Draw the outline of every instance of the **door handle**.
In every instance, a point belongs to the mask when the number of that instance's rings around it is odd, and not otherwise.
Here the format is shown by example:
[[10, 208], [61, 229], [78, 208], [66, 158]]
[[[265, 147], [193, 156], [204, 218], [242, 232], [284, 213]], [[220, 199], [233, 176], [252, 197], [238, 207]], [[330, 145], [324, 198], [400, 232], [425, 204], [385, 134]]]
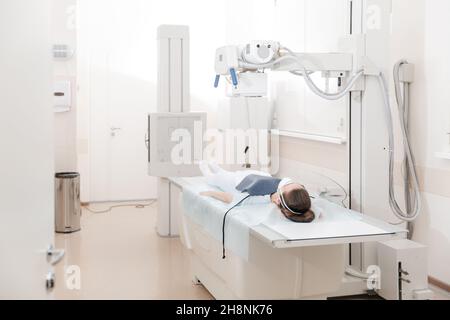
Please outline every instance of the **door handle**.
[[151, 133], [151, 117], [149, 114], [148, 119], [148, 126], [145, 138], [145, 142], [147, 150], [148, 160], [149, 165], [151, 162], [151, 143], [150, 139]]
[[149, 150], [150, 144], [150, 140], [149, 135], [147, 132], [145, 135], [145, 145], [147, 150]]
[[51, 244], [47, 250], [47, 261], [53, 266], [54, 266], [58, 264], [62, 261], [65, 255], [65, 250], [61, 249], [55, 249], [53, 245], [52, 246]]

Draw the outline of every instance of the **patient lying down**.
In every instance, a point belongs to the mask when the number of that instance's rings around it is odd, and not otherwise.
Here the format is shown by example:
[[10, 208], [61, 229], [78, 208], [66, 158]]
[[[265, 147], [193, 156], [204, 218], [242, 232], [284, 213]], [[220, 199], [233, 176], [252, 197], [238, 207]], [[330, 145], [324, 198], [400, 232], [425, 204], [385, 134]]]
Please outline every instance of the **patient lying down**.
[[310, 223], [315, 219], [315, 215], [311, 208], [311, 198], [308, 192], [303, 185], [293, 182], [289, 179], [277, 179], [272, 177], [267, 173], [256, 171], [241, 171], [233, 172], [227, 171], [217, 165], [212, 163], [202, 162], [200, 168], [209, 185], [220, 189], [222, 191], [214, 191], [202, 192], [201, 195], [214, 198], [225, 203], [232, 204], [236, 198], [242, 198], [242, 194], [246, 195], [250, 197], [245, 204], [268, 204], [273, 203], [278, 207], [285, 217], [292, 221], [300, 223]]

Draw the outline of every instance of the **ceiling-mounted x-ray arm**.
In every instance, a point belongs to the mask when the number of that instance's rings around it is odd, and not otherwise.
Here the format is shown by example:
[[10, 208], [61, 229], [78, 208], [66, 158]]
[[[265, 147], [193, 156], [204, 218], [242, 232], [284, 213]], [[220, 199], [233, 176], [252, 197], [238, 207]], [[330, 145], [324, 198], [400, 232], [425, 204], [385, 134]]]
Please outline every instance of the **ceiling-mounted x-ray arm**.
[[[364, 73], [363, 69], [355, 71], [354, 60], [354, 55], [350, 53], [295, 53], [289, 49], [281, 46], [278, 42], [270, 41], [253, 41], [243, 46], [227, 46], [219, 48], [216, 53], [215, 67], [216, 71], [215, 88], [219, 86], [221, 76], [225, 76], [232, 85], [237, 89], [239, 85], [239, 75], [243, 73], [261, 73], [266, 70], [279, 71], [286, 71], [298, 76], [303, 76], [308, 86], [314, 93], [327, 100], [336, 100], [345, 96]], [[322, 72], [322, 75], [327, 78], [337, 78], [341, 79], [343, 84], [347, 80], [345, 86], [337, 93], [328, 93], [323, 91], [315, 84], [310, 75], [316, 72]]]
[[[216, 52], [215, 68], [216, 72], [215, 87], [219, 86], [222, 75], [237, 89], [240, 83], [239, 79], [241, 74], [246, 73], [262, 73], [267, 70], [278, 71], [286, 71], [298, 76], [304, 77], [306, 83], [310, 90], [321, 97], [328, 100], [338, 100], [345, 96], [353, 88], [360, 77], [364, 74], [364, 70], [355, 70], [355, 63], [354, 54], [350, 53], [296, 53], [274, 41], [253, 41], [243, 46], [227, 46], [219, 48]], [[310, 75], [316, 72], [321, 72], [325, 78], [339, 78], [341, 84], [345, 84], [339, 92], [335, 93], [329, 93], [322, 90], [315, 84]]]

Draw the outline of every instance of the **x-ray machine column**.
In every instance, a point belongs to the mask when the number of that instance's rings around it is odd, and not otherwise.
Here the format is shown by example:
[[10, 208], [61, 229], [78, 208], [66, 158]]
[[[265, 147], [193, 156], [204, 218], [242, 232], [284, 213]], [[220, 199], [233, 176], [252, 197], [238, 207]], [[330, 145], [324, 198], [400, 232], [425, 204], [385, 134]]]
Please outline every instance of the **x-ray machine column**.
[[[187, 26], [162, 25], [158, 29], [158, 109], [158, 113], [190, 113], [190, 59], [189, 54], [190, 50], [189, 27]], [[158, 189], [158, 214], [157, 231], [160, 236], [169, 237], [178, 235], [178, 228], [177, 219], [171, 209], [171, 203], [173, 198], [171, 184], [169, 180], [165, 178], [159, 178]]]
[[[389, 197], [386, 191], [389, 185], [389, 143], [386, 113], [382, 92], [378, 81], [376, 77], [365, 77], [364, 82], [364, 93], [358, 92], [352, 93], [350, 111], [350, 155], [351, 159], [350, 168], [352, 203], [352, 209], [359, 211], [387, 222], [391, 222], [395, 219], [389, 206]], [[382, 71], [390, 80], [391, 70], [390, 46], [391, 30], [392, 0], [352, 0], [351, 34], [355, 37], [362, 37], [358, 45], [359, 57], [363, 57], [364, 61], [357, 61], [355, 65], [365, 65], [366, 73], [370, 73], [371, 65], [375, 75]], [[364, 245], [352, 245], [351, 256], [352, 265], [361, 270], [365, 270], [372, 265], [377, 265], [376, 244], [366, 244]]]

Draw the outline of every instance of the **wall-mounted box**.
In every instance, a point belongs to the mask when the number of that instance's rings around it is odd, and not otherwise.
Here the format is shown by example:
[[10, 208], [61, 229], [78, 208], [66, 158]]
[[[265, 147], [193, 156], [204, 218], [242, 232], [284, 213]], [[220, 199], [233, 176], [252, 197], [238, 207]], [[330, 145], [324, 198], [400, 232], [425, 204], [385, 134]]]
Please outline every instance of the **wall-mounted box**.
[[74, 55], [74, 50], [69, 47], [68, 45], [64, 44], [57, 44], [53, 45], [53, 55], [54, 59], [59, 60], [66, 60], [71, 59]]
[[377, 293], [386, 300], [421, 300], [419, 299], [429, 300], [433, 298], [433, 294], [428, 288], [427, 252], [427, 248], [423, 245], [405, 239], [378, 243], [378, 252], [379, 266], [381, 270], [381, 290]]

